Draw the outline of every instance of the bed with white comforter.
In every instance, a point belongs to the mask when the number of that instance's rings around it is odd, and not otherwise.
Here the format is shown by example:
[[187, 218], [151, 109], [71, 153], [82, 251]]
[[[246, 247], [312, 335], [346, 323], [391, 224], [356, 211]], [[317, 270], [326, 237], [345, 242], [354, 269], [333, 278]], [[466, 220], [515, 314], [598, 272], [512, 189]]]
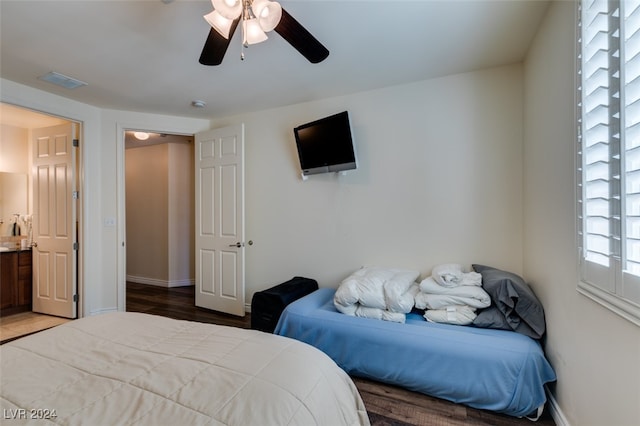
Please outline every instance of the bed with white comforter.
[[17, 424], [121, 425], [128, 424], [169, 425], [297, 425], [351, 425], [370, 424], [361, 398], [349, 376], [321, 351], [298, 341], [257, 331], [177, 320], [137, 313], [112, 313], [79, 320], [0, 346], [0, 404], [5, 418], [21, 419]]

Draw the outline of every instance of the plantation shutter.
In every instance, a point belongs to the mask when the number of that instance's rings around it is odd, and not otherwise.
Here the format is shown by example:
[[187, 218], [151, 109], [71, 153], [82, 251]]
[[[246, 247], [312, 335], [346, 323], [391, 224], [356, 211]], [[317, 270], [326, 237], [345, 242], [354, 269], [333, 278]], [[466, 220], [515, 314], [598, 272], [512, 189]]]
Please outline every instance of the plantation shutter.
[[624, 172], [623, 177], [625, 221], [622, 234], [624, 238], [623, 255], [624, 260], [620, 293], [624, 297], [640, 304], [640, 0], [627, 0], [621, 3], [620, 19], [622, 20], [620, 36], [621, 40], [621, 53], [620, 58], [622, 65], [621, 79], [622, 85], [621, 95], [624, 150]]
[[626, 0], [622, 2], [602, 0], [584, 0], [581, 7], [581, 62], [579, 144], [581, 194], [579, 219], [582, 279], [587, 283], [640, 304], [640, 0]]
[[615, 171], [619, 169], [619, 154], [616, 159], [616, 145], [613, 140], [620, 134], [617, 130], [619, 126], [614, 117], [615, 105], [612, 88], [616, 85], [616, 71], [613, 65], [612, 57], [616, 49], [617, 42], [609, 29], [616, 26], [610, 22], [614, 19], [608, 11], [608, 2], [604, 0], [587, 0], [582, 3], [581, 20], [582, 29], [581, 70], [581, 119], [579, 131], [582, 183], [580, 222], [582, 258], [582, 279], [592, 284], [609, 291], [614, 291], [616, 259], [619, 255], [615, 229], [619, 227], [619, 198], [615, 199], [616, 175]]

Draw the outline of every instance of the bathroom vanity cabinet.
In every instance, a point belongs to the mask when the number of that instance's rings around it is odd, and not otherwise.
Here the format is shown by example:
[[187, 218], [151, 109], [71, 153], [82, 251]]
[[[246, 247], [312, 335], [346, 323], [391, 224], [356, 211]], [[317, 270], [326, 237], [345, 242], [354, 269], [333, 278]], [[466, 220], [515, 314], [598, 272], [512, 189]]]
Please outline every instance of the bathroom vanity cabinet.
[[0, 252], [0, 315], [4, 316], [10, 314], [30, 310], [32, 302], [32, 254], [31, 250], [19, 250], [15, 251], [6, 251]]

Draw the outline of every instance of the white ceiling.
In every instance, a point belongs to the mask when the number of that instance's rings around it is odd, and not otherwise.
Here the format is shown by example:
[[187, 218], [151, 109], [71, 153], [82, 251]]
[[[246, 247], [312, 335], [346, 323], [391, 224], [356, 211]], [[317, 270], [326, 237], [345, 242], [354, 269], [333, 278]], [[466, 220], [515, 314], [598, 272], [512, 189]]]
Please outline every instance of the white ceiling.
[[[321, 64], [311, 64], [275, 32], [263, 43], [249, 47], [244, 61], [240, 60], [241, 43], [237, 29], [222, 65], [212, 68], [197, 63], [210, 26], [201, 17], [213, 9], [209, 0], [175, 0], [167, 4], [160, 0], [83, 0], [68, 1], [0, 0], [0, 77], [103, 108], [205, 118], [211, 118], [281, 106], [517, 62], [523, 59], [548, 5], [547, 0], [451, 0], [375, 1], [281, 0], [282, 6], [330, 50], [330, 56]], [[87, 82], [89, 86], [68, 90], [37, 79], [51, 70]], [[207, 102], [205, 109], [191, 106], [193, 99]]]

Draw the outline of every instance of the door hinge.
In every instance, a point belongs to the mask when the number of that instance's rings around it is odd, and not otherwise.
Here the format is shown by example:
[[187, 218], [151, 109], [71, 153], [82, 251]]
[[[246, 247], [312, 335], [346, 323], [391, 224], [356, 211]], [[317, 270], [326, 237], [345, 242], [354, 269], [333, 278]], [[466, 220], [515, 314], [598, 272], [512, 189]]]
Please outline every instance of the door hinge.
[[72, 194], [72, 198], [77, 200], [78, 198], [79, 200], [79, 191], [73, 191]]
[[73, 147], [79, 147], [79, 139], [73, 139], [72, 143]]
[[76, 250], [76, 252], [79, 248], [79, 244], [78, 242], [74, 242], [73, 245], [73, 250]]
[[79, 295], [75, 294], [73, 296], [73, 302], [77, 302], [78, 300], [78, 296]]

